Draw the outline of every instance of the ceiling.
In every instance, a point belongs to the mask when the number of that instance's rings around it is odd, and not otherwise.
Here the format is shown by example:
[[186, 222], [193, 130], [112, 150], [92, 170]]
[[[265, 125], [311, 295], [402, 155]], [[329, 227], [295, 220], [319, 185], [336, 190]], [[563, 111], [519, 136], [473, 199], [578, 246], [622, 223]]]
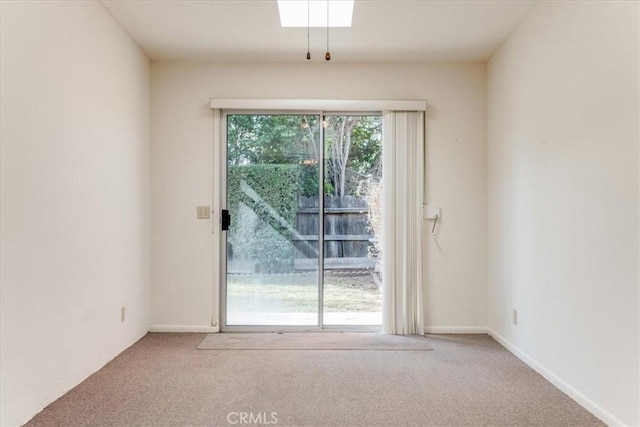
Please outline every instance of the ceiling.
[[[485, 61], [516, 27], [532, 6], [534, 0], [475, 0], [471, 1], [399, 0], [355, 0], [352, 28], [331, 28], [329, 33], [332, 62], [427, 61]], [[250, 61], [306, 61], [307, 28], [281, 28], [276, 0], [100, 0], [106, 8], [152, 60], [161, 61], [227, 62]], [[311, 28], [310, 36], [312, 61], [323, 61], [326, 48], [326, 28]]]

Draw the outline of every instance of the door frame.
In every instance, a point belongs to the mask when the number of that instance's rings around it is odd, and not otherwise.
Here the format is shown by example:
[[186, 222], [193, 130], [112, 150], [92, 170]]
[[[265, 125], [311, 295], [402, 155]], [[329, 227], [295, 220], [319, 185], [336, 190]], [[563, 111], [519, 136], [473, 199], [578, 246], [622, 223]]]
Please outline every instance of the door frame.
[[[226, 256], [226, 236], [221, 230], [221, 211], [226, 202], [223, 198], [223, 191], [226, 191], [226, 128], [223, 114], [318, 114], [321, 120], [325, 113], [334, 114], [345, 113], [380, 114], [384, 111], [395, 110], [404, 111], [427, 110], [427, 100], [342, 100], [320, 99], [232, 99], [210, 98], [209, 104], [213, 114], [213, 126], [212, 130], [213, 142], [213, 198], [212, 219], [214, 240], [213, 251], [213, 281], [211, 326], [221, 331], [238, 332], [337, 331], [382, 332], [381, 326], [361, 326], [323, 325], [322, 312], [323, 303], [324, 245], [319, 245], [319, 260], [318, 281], [319, 303], [318, 326], [273, 326], [269, 325], [247, 326], [228, 326], [224, 323], [226, 319], [226, 289], [222, 281], [226, 276], [226, 262], [222, 262]], [[320, 184], [324, 179], [324, 149], [321, 153]], [[324, 200], [322, 196], [319, 201], [319, 212], [324, 214]], [[319, 220], [319, 233], [324, 233], [324, 222]], [[321, 138], [323, 138], [321, 125]]]

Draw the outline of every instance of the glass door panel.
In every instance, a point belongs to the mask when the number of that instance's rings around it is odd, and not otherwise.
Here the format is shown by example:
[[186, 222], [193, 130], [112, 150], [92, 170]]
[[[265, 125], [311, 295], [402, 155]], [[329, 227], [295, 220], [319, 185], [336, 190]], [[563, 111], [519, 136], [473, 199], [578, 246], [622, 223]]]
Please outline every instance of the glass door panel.
[[382, 324], [381, 306], [382, 300], [381, 252], [382, 176], [382, 119], [380, 115], [325, 115], [323, 119], [324, 151], [324, 218], [323, 325], [355, 326]]
[[226, 207], [230, 216], [230, 225], [226, 235], [226, 279], [225, 305], [226, 325], [275, 325], [290, 326], [319, 325], [318, 226], [320, 175], [320, 120], [318, 115], [278, 114], [227, 114], [226, 118], [227, 128], [226, 147], [227, 159]]

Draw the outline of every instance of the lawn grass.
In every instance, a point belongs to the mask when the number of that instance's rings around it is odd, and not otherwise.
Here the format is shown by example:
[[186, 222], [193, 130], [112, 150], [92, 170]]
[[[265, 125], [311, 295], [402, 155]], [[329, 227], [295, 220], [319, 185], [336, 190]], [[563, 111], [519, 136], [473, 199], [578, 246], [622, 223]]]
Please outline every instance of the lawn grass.
[[[317, 277], [315, 273], [304, 273], [300, 274], [272, 274], [228, 275], [227, 294], [229, 307], [242, 308], [253, 311], [304, 312], [316, 312], [318, 298]], [[334, 312], [379, 312], [381, 308], [381, 292], [373, 283], [370, 273], [359, 275], [338, 275], [329, 273], [325, 275], [324, 294], [324, 311], [329, 313]]]

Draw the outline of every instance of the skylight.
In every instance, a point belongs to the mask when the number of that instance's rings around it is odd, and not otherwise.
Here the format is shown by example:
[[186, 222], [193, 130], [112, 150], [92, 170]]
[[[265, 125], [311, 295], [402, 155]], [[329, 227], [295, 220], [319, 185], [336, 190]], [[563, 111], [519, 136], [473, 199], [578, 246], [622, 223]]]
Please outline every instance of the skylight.
[[283, 27], [305, 27], [309, 24], [310, 27], [327, 27], [327, 4], [329, 9], [329, 27], [351, 27], [354, 2], [353, 0], [277, 0], [281, 25]]

